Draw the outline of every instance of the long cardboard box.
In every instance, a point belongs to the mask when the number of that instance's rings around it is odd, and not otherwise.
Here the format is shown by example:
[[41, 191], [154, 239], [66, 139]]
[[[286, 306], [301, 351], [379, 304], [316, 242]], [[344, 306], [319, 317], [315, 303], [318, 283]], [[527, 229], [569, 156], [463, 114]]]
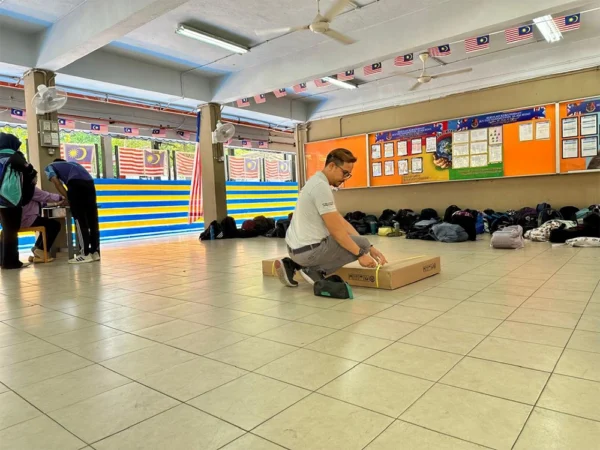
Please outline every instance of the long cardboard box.
[[[392, 262], [375, 269], [362, 268], [357, 261], [345, 266], [335, 273], [341, 277], [352, 286], [374, 288], [391, 290], [396, 289], [435, 275], [440, 273], [441, 269], [440, 256], [414, 255], [402, 255]], [[274, 268], [274, 259], [262, 261], [263, 276], [276, 276]], [[295, 276], [298, 281], [303, 280], [297, 275]]]

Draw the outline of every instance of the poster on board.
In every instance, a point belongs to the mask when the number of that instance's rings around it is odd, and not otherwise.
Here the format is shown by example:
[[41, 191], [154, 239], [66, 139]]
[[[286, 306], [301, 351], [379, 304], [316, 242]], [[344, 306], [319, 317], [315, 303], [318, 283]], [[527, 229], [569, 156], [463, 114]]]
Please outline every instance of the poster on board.
[[564, 102], [559, 104], [559, 116], [561, 121], [560, 160], [560, 172], [565, 173], [600, 169], [600, 152], [598, 147], [600, 139], [599, 121], [600, 109], [600, 97], [580, 100]]

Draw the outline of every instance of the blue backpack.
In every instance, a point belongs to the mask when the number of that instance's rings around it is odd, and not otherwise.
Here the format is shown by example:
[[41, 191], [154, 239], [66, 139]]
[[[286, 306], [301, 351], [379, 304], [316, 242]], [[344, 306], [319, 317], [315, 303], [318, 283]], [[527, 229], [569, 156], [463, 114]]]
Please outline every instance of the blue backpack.
[[10, 162], [10, 159], [16, 152], [10, 149], [6, 149], [4, 150], [0, 150], [0, 208], [9, 208], [19, 206], [22, 199], [22, 174], [14, 170]]

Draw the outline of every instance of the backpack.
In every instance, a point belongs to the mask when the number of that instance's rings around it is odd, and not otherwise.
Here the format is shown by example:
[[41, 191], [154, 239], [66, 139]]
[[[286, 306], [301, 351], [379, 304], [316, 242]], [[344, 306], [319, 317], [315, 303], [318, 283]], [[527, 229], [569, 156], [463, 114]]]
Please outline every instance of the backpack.
[[473, 210], [463, 210], [459, 211], [452, 214], [451, 223], [456, 225], [460, 225], [465, 231], [468, 235], [470, 241], [475, 241], [477, 233], [476, 230], [476, 224], [478, 212]]
[[340, 299], [353, 299], [353, 293], [352, 289], [342, 278], [337, 275], [333, 275], [322, 280], [317, 281], [314, 285], [313, 288], [314, 295], [324, 297]]
[[420, 218], [422, 220], [437, 219], [440, 217], [439, 216], [436, 210], [431, 208], [426, 208], [421, 211]]
[[275, 233], [273, 237], [284, 238], [286, 237], [286, 234], [288, 229], [290, 225], [290, 220], [286, 219], [281, 219], [276, 222]]
[[487, 231], [492, 234], [499, 229], [512, 224], [513, 220], [509, 215], [502, 213], [494, 213], [487, 216], [488, 229]]
[[223, 239], [229, 239], [236, 238], [238, 234], [237, 224], [233, 217], [227, 216], [221, 223], [221, 229], [223, 233]]
[[[201, 233], [199, 238], [201, 241], [216, 239], [223, 239], [223, 233], [220, 224], [216, 220], [211, 222], [209, 226]], [[212, 239], [211, 238], [212, 235]]]
[[547, 208], [539, 212], [538, 219], [538, 227], [551, 220], [555, 220], [556, 219], [560, 220], [564, 219], [560, 212], [557, 211], [551, 208]]
[[444, 222], [451, 223], [451, 220], [452, 216], [455, 212], [460, 211], [460, 208], [456, 205], [450, 205], [446, 210], [444, 216]]
[[17, 153], [13, 150], [8, 149], [0, 151], [0, 208], [7, 208], [16, 207], [21, 204], [23, 193], [23, 179], [22, 174], [13, 169], [11, 162], [11, 157]]
[[254, 218], [255, 226], [254, 230], [260, 235], [264, 235], [271, 229], [275, 228], [275, 223], [274, 219], [270, 218], [266, 218], [266, 217], [261, 215]]
[[254, 231], [256, 226], [256, 224], [254, 220], [245, 220], [242, 224], [241, 229], [244, 231]]
[[411, 210], [406, 209], [399, 212], [394, 220], [399, 223], [400, 230], [407, 232], [411, 229], [412, 225], [418, 221], [419, 217], [415, 212]]
[[378, 222], [379, 226], [393, 226], [393, 219], [396, 215], [396, 212], [392, 210], [388, 209], [387, 209], [385, 210], [384, 210], [379, 218]]
[[362, 220], [357, 220], [359, 221], [354, 220], [349, 223], [356, 229], [356, 230], [359, 234], [360, 235], [365, 235], [370, 234], [371, 230], [370, 226], [364, 219]]
[[524, 247], [523, 231], [522, 227], [518, 225], [509, 226], [499, 230], [493, 233], [491, 241], [491, 247], [498, 249], [516, 249]]
[[521, 226], [524, 232], [528, 231], [537, 227], [538, 219], [538, 214], [537, 210], [529, 207], [525, 207], [518, 211], [515, 216], [515, 220], [516, 224]]
[[574, 206], [568, 206], [561, 208], [559, 211], [564, 220], [576, 220], [575, 215], [579, 210], [580, 209]]
[[536, 211], [538, 214], [538, 215], [543, 211], [547, 209], [552, 209], [552, 207], [550, 204], [546, 203], [541, 203], [536, 206]]
[[465, 230], [461, 226], [445, 222], [444, 222], [433, 225], [430, 230], [431, 235], [436, 241], [448, 243], [454, 243], [467, 241], [469, 237]]
[[476, 220], [476, 234], [481, 234], [485, 233], [485, 229], [484, 218], [483, 214], [480, 211], [477, 215]]

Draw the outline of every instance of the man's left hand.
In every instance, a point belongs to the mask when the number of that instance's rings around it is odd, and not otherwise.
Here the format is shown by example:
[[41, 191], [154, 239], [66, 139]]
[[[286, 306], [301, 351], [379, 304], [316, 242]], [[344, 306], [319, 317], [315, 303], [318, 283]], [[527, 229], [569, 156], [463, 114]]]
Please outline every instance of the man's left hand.
[[371, 247], [370, 254], [380, 265], [384, 265], [388, 263], [388, 262], [384, 255], [378, 250], [374, 247]]

